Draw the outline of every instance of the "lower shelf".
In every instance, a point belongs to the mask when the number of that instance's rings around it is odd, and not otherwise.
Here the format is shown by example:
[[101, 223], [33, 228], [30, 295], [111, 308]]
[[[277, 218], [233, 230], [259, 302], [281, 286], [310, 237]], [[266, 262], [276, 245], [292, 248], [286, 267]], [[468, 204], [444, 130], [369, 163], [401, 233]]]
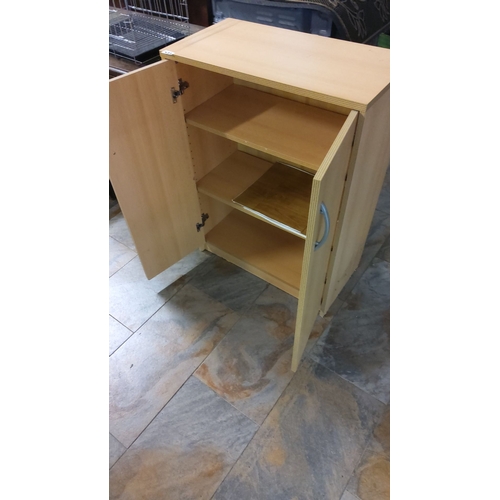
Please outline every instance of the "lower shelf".
[[306, 232], [313, 175], [292, 167], [277, 163], [272, 163], [240, 151], [236, 151], [196, 183], [198, 191], [226, 204], [304, 239], [306, 238]]
[[227, 260], [270, 283], [293, 296], [298, 298], [304, 250], [304, 240], [241, 212], [234, 210], [206, 235], [206, 244], [209, 251]]

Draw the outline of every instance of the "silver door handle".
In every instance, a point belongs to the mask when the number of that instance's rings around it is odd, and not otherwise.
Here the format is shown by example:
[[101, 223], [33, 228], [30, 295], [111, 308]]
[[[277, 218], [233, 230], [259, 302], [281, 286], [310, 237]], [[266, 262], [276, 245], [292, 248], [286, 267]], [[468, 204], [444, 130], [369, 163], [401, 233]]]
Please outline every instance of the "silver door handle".
[[320, 214], [324, 215], [325, 221], [325, 229], [324, 234], [320, 241], [315, 242], [314, 250], [316, 250], [322, 246], [326, 241], [330, 230], [330, 219], [327, 208], [326, 207], [324, 203], [322, 202], [320, 206]]

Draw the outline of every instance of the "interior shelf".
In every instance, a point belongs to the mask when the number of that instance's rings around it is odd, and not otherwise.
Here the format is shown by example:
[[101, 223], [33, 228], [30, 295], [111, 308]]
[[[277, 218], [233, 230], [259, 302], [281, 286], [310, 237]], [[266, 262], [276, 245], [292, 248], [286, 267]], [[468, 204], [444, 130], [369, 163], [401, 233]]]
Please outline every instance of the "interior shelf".
[[281, 163], [274, 163], [259, 179], [233, 200], [237, 205], [241, 206], [247, 211], [305, 239], [306, 235], [313, 178], [313, 175]]
[[317, 171], [345, 121], [347, 116], [280, 97], [240, 85], [233, 84], [185, 115], [187, 123], [255, 149], [278, 157], [285, 161], [298, 165], [313, 173]]
[[230, 156], [197, 182], [197, 190], [227, 204], [233, 204], [232, 200], [258, 180], [272, 165], [272, 163], [243, 152], [237, 151]]
[[304, 249], [304, 240], [298, 238], [271, 225], [236, 210], [235, 209], [206, 235], [207, 249], [212, 252], [267, 281], [277, 287], [298, 298]]
[[198, 191], [205, 194], [252, 216], [265, 221], [301, 238], [305, 239], [306, 235], [308, 212], [313, 176], [295, 168], [277, 163], [273, 164], [269, 162], [240, 151], [236, 151], [197, 183]]

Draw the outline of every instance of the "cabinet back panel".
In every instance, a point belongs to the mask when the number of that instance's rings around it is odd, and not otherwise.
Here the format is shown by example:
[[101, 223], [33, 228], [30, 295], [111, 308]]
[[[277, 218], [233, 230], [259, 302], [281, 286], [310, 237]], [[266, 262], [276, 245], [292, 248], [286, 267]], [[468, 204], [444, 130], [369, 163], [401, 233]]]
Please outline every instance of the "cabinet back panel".
[[258, 90], [299, 102], [316, 107], [332, 111], [346, 116], [350, 113], [350, 108], [343, 107], [329, 102], [322, 101], [305, 96], [292, 93], [277, 89], [272, 88], [247, 81], [239, 79], [234, 79], [234, 84], [241, 85]]
[[215, 95], [233, 83], [233, 78], [189, 65], [178, 63], [176, 69], [178, 78], [189, 83], [189, 87], [185, 90], [183, 95], [179, 97], [178, 102], [181, 102], [185, 114]]
[[213, 134], [192, 126], [186, 124], [192, 161], [195, 178], [195, 182], [200, 180], [222, 162], [237, 150], [237, 144], [223, 137]]
[[238, 150], [242, 152], [247, 153], [267, 161], [271, 163], [281, 162], [296, 167], [305, 171], [308, 171], [304, 167], [297, 163], [289, 160], [285, 162], [280, 157], [263, 152], [242, 144], [238, 144]]
[[197, 183], [198, 190], [220, 201], [228, 204], [232, 204], [234, 199], [256, 182], [273, 164], [248, 154], [237, 151], [236, 152], [210, 172]]

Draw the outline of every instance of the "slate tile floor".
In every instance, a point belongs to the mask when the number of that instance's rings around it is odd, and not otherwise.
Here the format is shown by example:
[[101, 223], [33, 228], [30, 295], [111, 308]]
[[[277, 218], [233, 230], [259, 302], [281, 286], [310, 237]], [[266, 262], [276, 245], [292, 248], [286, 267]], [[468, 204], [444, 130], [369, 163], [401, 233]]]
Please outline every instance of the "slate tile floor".
[[145, 277], [123, 216], [118, 214], [110, 220], [109, 350], [110, 360], [110, 434], [109, 439], [110, 499], [182, 500], [207, 499], [266, 500], [380, 500], [389, 499], [389, 442], [390, 414], [389, 381], [389, 172], [377, 207], [360, 265], [324, 318], [318, 318], [297, 373], [290, 372], [296, 299], [216, 256], [203, 252], [195, 252], [149, 282]]

